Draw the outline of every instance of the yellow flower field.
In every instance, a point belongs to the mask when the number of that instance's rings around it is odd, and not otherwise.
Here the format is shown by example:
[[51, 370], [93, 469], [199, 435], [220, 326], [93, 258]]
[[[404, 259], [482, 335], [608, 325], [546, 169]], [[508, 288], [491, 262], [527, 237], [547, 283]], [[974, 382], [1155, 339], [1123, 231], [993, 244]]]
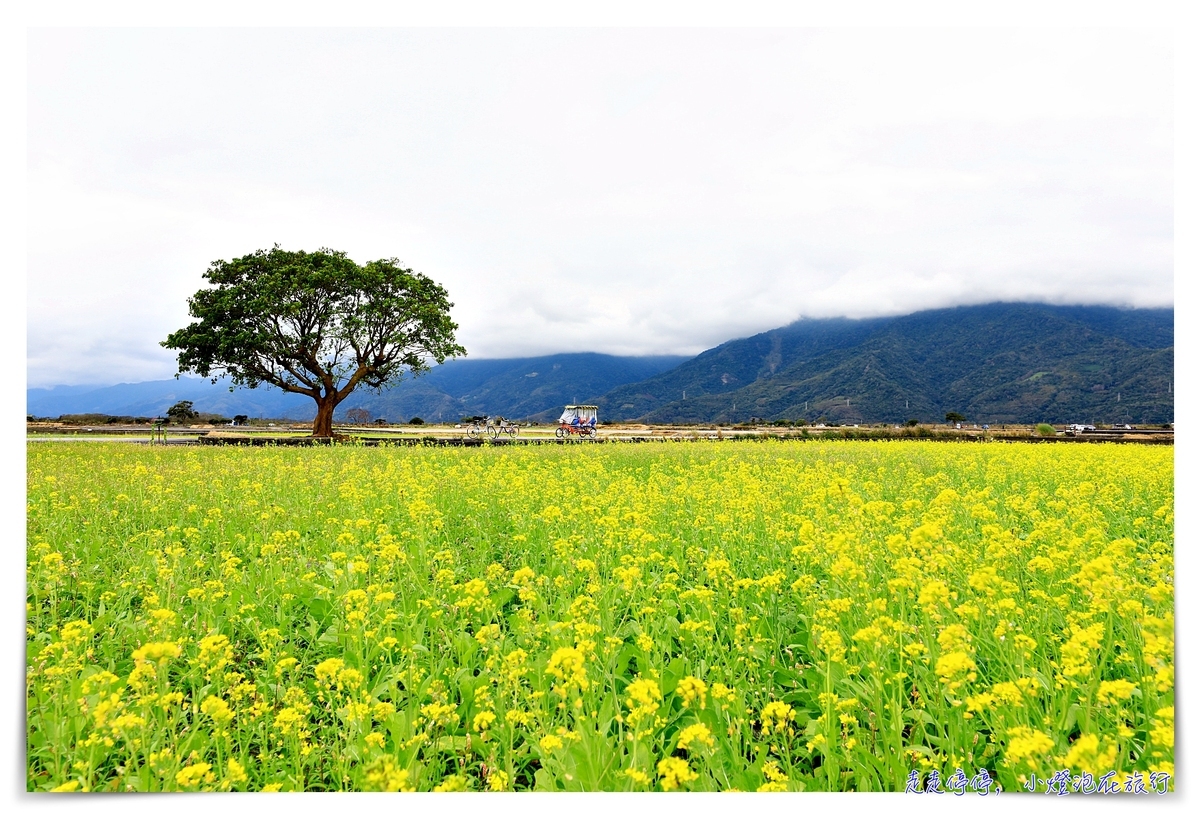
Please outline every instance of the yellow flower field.
[[27, 785], [30, 790], [904, 790], [912, 772], [987, 777], [1010, 791], [1064, 769], [1124, 784], [1174, 770], [1173, 449], [1141, 446], [798, 441], [501, 448], [169, 448], [93, 443], [30, 446], [28, 460]]

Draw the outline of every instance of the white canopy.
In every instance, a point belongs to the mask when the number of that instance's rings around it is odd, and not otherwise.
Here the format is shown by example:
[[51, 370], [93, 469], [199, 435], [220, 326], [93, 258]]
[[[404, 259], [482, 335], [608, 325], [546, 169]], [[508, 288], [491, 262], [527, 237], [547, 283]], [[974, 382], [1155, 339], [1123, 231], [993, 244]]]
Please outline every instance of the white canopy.
[[577, 418], [582, 422], [589, 422], [594, 423], [597, 418], [597, 413], [598, 407], [594, 405], [567, 405], [563, 413], [560, 417], [559, 422], [570, 423]]

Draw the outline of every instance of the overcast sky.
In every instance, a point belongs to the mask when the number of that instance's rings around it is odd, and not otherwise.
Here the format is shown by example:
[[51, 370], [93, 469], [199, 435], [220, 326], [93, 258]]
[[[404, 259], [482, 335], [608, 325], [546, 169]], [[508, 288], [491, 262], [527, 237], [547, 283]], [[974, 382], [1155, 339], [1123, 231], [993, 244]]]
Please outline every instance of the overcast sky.
[[343, 249], [358, 261], [394, 256], [447, 286], [468, 355], [479, 358], [590, 350], [619, 354], [691, 353], [806, 316], [868, 316], [1003, 299], [1150, 306], [1173, 304], [1171, 33], [1151, 30], [345, 29], [60, 29], [33, 31], [29, 41], [29, 165], [28, 384], [34, 386], [150, 380], [175, 374], [174, 357], [157, 343], [189, 320], [185, 304], [209, 263], [270, 247]]

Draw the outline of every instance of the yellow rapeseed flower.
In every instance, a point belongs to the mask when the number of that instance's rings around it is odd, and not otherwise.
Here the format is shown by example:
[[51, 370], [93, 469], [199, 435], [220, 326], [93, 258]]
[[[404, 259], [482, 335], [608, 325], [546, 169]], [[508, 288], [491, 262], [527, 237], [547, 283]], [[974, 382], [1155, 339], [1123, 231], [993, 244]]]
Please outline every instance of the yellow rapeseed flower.
[[707, 726], [698, 723], [684, 728], [680, 733], [677, 743], [679, 747], [690, 750], [693, 744], [704, 745], [711, 749], [715, 746], [715, 740]]
[[1009, 730], [1007, 746], [1004, 758], [1005, 762], [1011, 765], [1027, 767], [1031, 770], [1037, 769], [1038, 765], [1053, 748], [1054, 744], [1053, 740], [1043, 732], [1022, 726]]
[[233, 785], [243, 784], [248, 780], [248, 776], [242, 764], [236, 758], [230, 758], [227, 762], [228, 781]]
[[1101, 750], [1101, 739], [1094, 734], [1083, 734], [1077, 739], [1061, 762], [1063, 766], [1078, 772], [1087, 772], [1099, 774], [1112, 768], [1116, 759], [1116, 746], [1111, 744]]
[[455, 774], [448, 776], [439, 784], [433, 788], [433, 792], [466, 792], [468, 788], [467, 785], [467, 780], [465, 776]]
[[698, 778], [698, 774], [691, 770], [687, 762], [675, 757], [668, 757], [661, 760], [656, 767], [660, 780], [660, 785], [664, 792], [678, 789], [683, 785]]
[[1097, 623], [1086, 628], [1074, 628], [1071, 637], [1062, 649], [1062, 675], [1068, 678], [1077, 678], [1089, 676], [1094, 667], [1092, 663], [1093, 656], [1092, 652], [1099, 649], [1104, 636], [1105, 628], [1104, 623]]
[[644, 716], [652, 714], [657, 711], [662, 702], [662, 695], [658, 685], [653, 679], [638, 677], [625, 688], [626, 704], [630, 711], [630, 718], [635, 721]]
[[968, 654], [962, 651], [956, 651], [940, 656], [937, 662], [935, 670], [941, 681], [952, 694], [965, 683], [975, 681], [977, 666]]
[[767, 704], [761, 711], [760, 719], [762, 726], [763, 735], [769, 735], [773, 732], [778, 733], [786, 731], [790, 735], [792, 731], [791, 723], [794, 719], [795, 709], [783, 702], [774, 701]]
[[715, 700], [722, 701], [732, 702], [734, 698], [735, 693], [734, 689], [727, 686], [721, 683], [715, 683], [712, 687], [712, 695]]
[[181, 649], [178, 644], [170, 642], [157, 642], [144, 644], [133, 652], [132, 657], [135, 661], [161, 662], [173, 658], [177, 658], [181, 653]]
[[697, 707], [703, 709], [706, 705], [707, 685], [701, 680], [692, 676], [687, 676], [680, 680], [675, 691], [683, 700], [684, 707], [689, 707], [696, 701]]
[[409, 771], [398, 766], [394, 758], [390, 756], [382, 756], [371, 763], [366, 769], [364, 779], [364, 789], [371, 791], [392, 792], [413, 792], [414, 788], [408, 785]]
[[650, 784], [650, 777], [643, 771], [635, 768], [632, 768], [624, 770], [624, 774], [636, 783], [645, 786]]
[[547, 671], [555, 677], [559, 683], [557, 687], [561, 695], [566, 695], [566, 690], [572, 686], [576, 686], [585, 691], [589, 685], [586, 673], [584, 654], [576, 647], [560, 647], [554, 651], [547, 665]]
[[491, 711], [483, 711], [475, 715], [473, 722], [473, 727], [475, 731], [481, 733], [489, 729], [496, 719], [496, 714]]
[[333, 681], [344, 666], [344, 660], [337, 658], [331, 658], [323, 661], [315, 667], [315, 676], [318, 682], [323, 682], [331, 685]]
[[1097, 693], [1097, 702], [1101, 704], [1113, 704], [1131, 698], [1136, 689], [1134, 684], [1126, 680], [1101, 681]]
[[233, 713], [225, 700], [217, 696], [210, 695], [203, 702], [200, 708], [201, 712], [210, 717], [213, 721], [219, 725], [223, 725], [229, 723], [233, 717]]
[[216, 779], [211, 770], [211, 764], [200, 762], [186, 766], [177, 773], [175, 777], [176, 783], [183, 788], [195, 787], [202, 783], [211, 783]]
[[949, 605], [950, 599], [950, 590], [946, 583], [940, 580], [931, 580], [923, 585], [918, 596], [918, 604], [931, 616], [936, 615], [941, 608]]
[[784, 792], [788, 791], [788, 784], [789, 778], [779, 767], [777, 761], [769, 759], [763, 763], [762, 771], [767, 780], [764, 784], [757, 788], [757, 792]]

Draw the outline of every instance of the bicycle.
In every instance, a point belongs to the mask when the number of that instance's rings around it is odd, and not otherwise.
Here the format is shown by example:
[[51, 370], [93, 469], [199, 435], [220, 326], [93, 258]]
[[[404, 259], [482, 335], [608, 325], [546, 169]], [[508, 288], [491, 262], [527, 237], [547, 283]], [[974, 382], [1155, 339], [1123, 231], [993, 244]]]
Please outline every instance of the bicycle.
[[594, 440], [597, 436], [597, 432], [594, 426], [588, 425], [575, 425], [563, 424], [555, 430], [555, 436], [560, 440], [567, 440], [574, 436], [584, 439]]
[[499, 416], [494, 419], [487, 417], [474, 418], [467, 429], [467, 438], [474, 440], [479, 439], [486, 435], [489, 439], [494, 441], [502, 434], [506, 435], [511, 439], [515, 438], [519, 431], [518, 425]]
[[485, 434], [489, 434], [490, 430], [490, 419], [483, 416], [477, 416], [467, 419], [468, 425], [466, 431], [467, 438], [473, 440], [478, 440]]

